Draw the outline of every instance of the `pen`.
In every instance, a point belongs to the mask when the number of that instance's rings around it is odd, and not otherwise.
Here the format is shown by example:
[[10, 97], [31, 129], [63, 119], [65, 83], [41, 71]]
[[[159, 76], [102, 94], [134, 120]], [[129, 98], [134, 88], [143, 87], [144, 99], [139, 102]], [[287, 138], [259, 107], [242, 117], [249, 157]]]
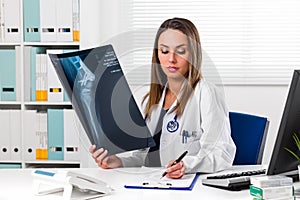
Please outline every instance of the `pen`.
[[[178, 156], [180, 157], [176, 159], [171, 165], [172, 166], [173, 166], [178, 163], [185, 157], [188, 152], [189, 151], [185, 151], [182, 155]], [[166, 171], [162, 174], [161, 178], [162, 178], [169, 172]]]

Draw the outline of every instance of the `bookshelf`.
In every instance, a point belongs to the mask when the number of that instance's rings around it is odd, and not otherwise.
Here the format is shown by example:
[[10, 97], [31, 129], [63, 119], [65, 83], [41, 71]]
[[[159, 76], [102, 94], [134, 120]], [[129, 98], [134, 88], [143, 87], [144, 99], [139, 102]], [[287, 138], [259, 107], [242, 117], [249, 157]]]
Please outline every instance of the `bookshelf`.
[[[90, 28], [92, 25], [90, 21], [92, 14], [95, 18], [99, 14], [90, 13], [90, 10], [96, 9], [100, 5], [98, 1], [93, 0], [88, 2], [77, 0], [57, 0], [51, 2], [62, 3], [61, 7], [59, 12], [70, 13], [71, 8], [73, 12], [71, 23], [72, 27], [71, 31], [79, 28], [80, 37], [79, 41], [73, 39], [77, 37], [72, 34], [72, 41], [70, 41], [70, 36], [63, 35], [65, 32], [70, 33], [66, 28], [61, 31], [62, 35], [51, 41], [48, 36], [42, 37], [42, 33], [40, 32], [40, 39], [32, 39], [26, 32], [26, 20], [31, 17], [26, 15], [26, 7], [29, 7], [34, 14], [34, 9], [41, 8], [36, 5], [46, 5], [50, 11], [49, 0], [0, 0], [0, 60], [0, 71], [3, 67], [7, 57], [5, 52], [1, 58], [1, 53], [11, 50], [15, 52], [14, 69], [13, 79], [15, 79], [13, 88], [16, 96], [3, 95], [3, 82], [7, 77], [0, 76], [0, 86], [2, 92], [0, 98], [0, 114], [5, 122], [0, 121], [0, 127], [6, 127], [10, 131], [2, 131], [0, 135], [0, 167], [7, 168], [67, 167], [84, 167], [88, 166], [89, 157], [87, 148], [89, 144], [82, 127], [77, 128], [75, 137], [79, 137], [78, 150], [79, 151], [75, 159], [73, 158], [67, 160], [65, 154], [62, 159], [55, 159], [51, 160], [37, 157], [28, 159], [28, 149], [25, 148], [27, 144], [29, 135], [28, 128], [34, 130], [32, 127], [36, 126], [37, 120], [43, 119], [47, 123], [47, 127], [41, 131], [36, 130], [35, 134], [42, 132], [47, 130], [47, 135], [49, 129], [48, 125], [49, 121], [48, 111], [62, 111], [62, 113], [67, 113], [72, 110], [72, 105], [68, 100], [56, 101], [37, 101], [32, 98], [32, 86], [33, 82], [31, 70], [33, 69], [28, 65], [29, 53], [31, 48], [43, 49], [42, 55], [46, 50], [61, 49], [71, 49], [76, 50], [89, 47], [97, 40], [88, 38], [90, 34], [88, 29], [82, 31], [81, 27]], [[3, 123], [7, 122], [13, 124], [14, 118], [8, 119], [5, 115], [13, 116], [15, 114], [20, 116], [20, 122], [15, 126], [19, 133], [16, 140], [12, 136], [10, 126]], [[18, 34], [6, 38], [6, 24], [16, 23], [18, 30]], [[3, 8], [14, 8], [13, 13], [16, 13], [16, 6], [18, 6], [18, 13], [14, 19], [9, 18], [9, 23], [5, 19], [7, 10], [3, 10]], [[18, 156], [8, 156], [7, 152], [14, 151], [13, 144], [18, 145]], [[49, 144], [43, 137], [43, 148], [49, 150]], [[97, 35], [100, 35], [99, 30], [93, 32], [94, 38], [98, 38]], [[37, 149], [36, 143], [39, 142], [36, 137], [31, 141], [36, 141], [32, 145]], [[67, 23], [71, 21], [65, 19], [61, 20], [61, 15], [59, 21]], [[74, 7], [78, 7], [78, 12], [74, 14]], [[41, 114], [41, 118], [37, 117], [32, 113]], [[35, 156], [37, 156], [37, 150], [33, 148], [29, 151], [36, 151]], [[74, 18], [78, 19], [75, 26], [74, 23]], [[32, 116], [32, 121], [29, 120], [28, 116]], [[41, 31], [43, 24], [39, 24]], [[81, 123], [78, 120], [76, 127]], [[42, 12], [39, 20], [46, 20], [41, 18]], [[65, 132], [65, 123], [63, 127]], [[43, 114], [47, 115], [46, 119]], [[9, 87], [6, 91], [10, 91]], [[41, 136], [38, 140], [42, 140]], [[32, 3], [32, 5], [27, 4]]]

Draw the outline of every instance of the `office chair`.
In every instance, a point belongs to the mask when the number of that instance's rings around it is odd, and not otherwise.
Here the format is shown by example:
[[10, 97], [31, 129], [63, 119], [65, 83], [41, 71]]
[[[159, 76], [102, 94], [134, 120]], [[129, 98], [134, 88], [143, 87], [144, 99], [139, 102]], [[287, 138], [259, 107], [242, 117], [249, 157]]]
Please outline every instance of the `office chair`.
[[235, 157], [233, 165], [242, 165], [261, 164], [263, 155], [266, 138], [268, 130], [269, 120], [265, 117], [263, 117], [247, 114], [235, 112], [229, 112], [229, 116], [231, 129], [231, 135], [235, 144], [237, 148]]

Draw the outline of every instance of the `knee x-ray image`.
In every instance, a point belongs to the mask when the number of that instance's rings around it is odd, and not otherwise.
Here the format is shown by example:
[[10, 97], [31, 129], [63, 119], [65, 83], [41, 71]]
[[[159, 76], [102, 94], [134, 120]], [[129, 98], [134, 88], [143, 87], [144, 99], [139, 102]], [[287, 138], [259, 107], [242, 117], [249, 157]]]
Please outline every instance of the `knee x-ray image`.
[[66, 92], [86, 132], [91, 143], [96, 144], [97, 148], [103, 147], [108, 150], [110, 155], [127, 151], [145, 148], [155, 146], [155, 143], [139, 109], [134, 99], [112, 46], [107, 45], [100, 47], [63, 54], [49, 54], [51, 60]]

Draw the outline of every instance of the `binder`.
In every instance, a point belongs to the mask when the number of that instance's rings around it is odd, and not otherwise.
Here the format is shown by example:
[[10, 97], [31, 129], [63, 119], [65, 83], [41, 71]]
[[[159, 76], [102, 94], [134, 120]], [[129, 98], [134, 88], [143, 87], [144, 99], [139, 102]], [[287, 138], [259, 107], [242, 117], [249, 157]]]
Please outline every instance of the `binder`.
[[64, 149], [64, 160], [73, 161], [78, 161], [80, 157], [79, 154], [79, 144], [80, 130], [76, 125], [76, 120], [77, 116], [74, 110], [68, 109], [64, 109]]
[[38, 130], [37, 117], [37, 111], [35, 110], [24, 110], [22, 111], [23, 127], [23, 153], [23, 157], [25, 161], [32, 161], [36, 160], [36, 148], [39, 141], [38, 140], [36, 136], [36, 131]]
[[56, 16], [56, 0], [40, 0], [40, 27], [41, 29], [40, 38], [42, 42], [51, 41], [56, 41], [57, 39], [57, 35]]
[[20, 26], [21, 25], [20, 20], [20, 8], [21, 8], [20, 4], [20, 0], [3, 0], [4, 4], [4, 12], [5, 32], [4, 39], [5, 37], [5, 42], [19, 42], [21, 41], [21, 37]]
[[[64, 95], [63, 93], [64, 97], [63, 98], [64, 102], [70, 102], [70, 100], [65, 90], [63, 91]], [[64, 49], [63, 52], [64, 53], [73, 52], [78, 50], [76, 49]], [[61, 81], [60, 82], [61, 84]]]
[[0, 50], [0, 61], [1, 59], [0, 66], [0, 85], [1, 89], [0, 94], [0, 100], [3, 101], [16, 101], [16, 61], [15, 50], [11, 49], [4, 49]]
[[74, 49], [59, 49], [55, 50], [51, 49], [52, 50], [47, 50], [47, 78], [48, 82], [47, 86], [48, 100], [50, 102], [65, 102], [70, 101], [61, 83], [53, 65], [53, 64], [50, 59], [49, 54], [57, 54], [71, 52], [76, 50]]
[[10, 114], [9, 116], [10, 124], [9, 122], [10, 128], [10, 152], [11, 160], [17, 161], [21, 161], [21, 150], [22, 152], [21, 145], [21, 110], [10, 110]]
[[38, 143], [36, 145], [36, 160], [47, 160], [48, 158], [48, 150], [47, 145], [48, 141], [47, 126], [47, 113], [45, 112], [38, 112], [36, 116], [37, 129], [36, 132], [37, 141]]
[[24, 101], [30, 101], [31, 99], [31, 47], [29, 46], [24, 46], [23, 50], [24, 52], [24, 88]]
[[[32, 84], [32, 87], [35, 88], [35, 92], [34, 97], [32, 94], [32, 99], [35, 99], [37, 101], [46, 101], [47, 99], [42, 97], [46, 97], [48, 95], [41, 95], [43, 94], [42, 83], [41, 85], [42, 79], [42, 54], [37, 54], [35, 55], [36, 59], [35, 71], [35, 77], [34, 74], [33, 76], [34, 72], [32, 72], [32, 76], [31, 76], [33, 80], [32, 83], [35, 82], [35, 84]], [[44, 91], [46, 94], [47, 92], [48, 91]]]
[[47, 119], [48, 127], [48, 160], [64, 160], [64, 123], [63, 110], [61, 109], [48, 109], [48, 121]]
[[70, 100], [65, 90], [63, 93], [63, 101], [66, 102], [70, 102]]
[[4, 23], [5, 25], [4, 16], [4, 5], [3, 0], [0, 0], [0, 42], [4, 42], [5, 28]]
[[40, 65], [41, 69], [40, 73], [41, 71], [41, 79], [40, 83], [41, 93], [41, 100], [43, 101], [47, 101], [48, 99], [48, 95], [47, 91], [48, 87], [48, 75], [47, 58], [47, 54], [41, 54], [41, 60]]
[[36, 55], [39, 54], [44, 53], [46, 52], [45, 47], [38, 47], [24, 46], [24, 100], [27, 101], [36, 101]]
[[80, 40], [80, 11], [79, 0], [73, 0], [73, 41], [75, 42], [79, 42]]
[[57, 36], [57, 41], [61, 41], [65, 42], [69, 41], [69, 42], [73, 41], [73, 19], [72, 21], [73, 15], [72, 0], [56, 0], [56, 16]]
[[131, 183], [124, 186], [125, 188], [130, 189], [147, 189], [166, 190], [187, 190], [191, 191], [196, 183], [200, 173], [196, 173], [194, 174], [188, 174], [184, 175], [181, 179], [171, 179], [164, 177], [164, 178], [160, 180], [159, 178], [161, 178], [159, 176], [155, 177], [155, 179], [147, 177], [145, 178], [141, 181], [137, 183]]
[[64, 100], [64, 90], [53, 65], [48, 55], [49, 53], [54, 54], [64, 53], [63, 52], [63, 50], [47, 50], [47, 78], [48, 84], [47, 89], [48, 101], [51, 102], [63, 102]]
[[47, 134], [47, 113], [45, 112], [38, 112], [35, 110], [26, 110], [24, 111], [23, 112], [23, 139], [23, 153], [24, 159], [25, 161], [46, 160], [48, 155], [47, 142], [48, 139]]
[[16, 99], [17, 101], [21, 101], [21, 85], [22, 87], [21, 78], [21, 48], [20, 46], [16, 46], [15, 49], [15, 60], [16, 58], [15, 64], [16, 62], [15, 66], [15, 70], [16, 86]]
[[36, 54], [36, 67], [35, 72], [36, 70], [35, 81], [36, 90], [35, 95], [36, 101], [47, 101], [48, 97], [47, 90], [48, 85], [47, 68], [47, 55], [45, 54]]
[[26, 42], [39, 42], [40, 40], [40, 0], [23, 0], [23, 12], [24, 40]]
[[10, 134], [9, 136], [10, 130], [10, 123], [9, 110], [0, 110], [0, 125], [1, 129], [0, 136], [0, 159], [3, 160], [10, 160]]

